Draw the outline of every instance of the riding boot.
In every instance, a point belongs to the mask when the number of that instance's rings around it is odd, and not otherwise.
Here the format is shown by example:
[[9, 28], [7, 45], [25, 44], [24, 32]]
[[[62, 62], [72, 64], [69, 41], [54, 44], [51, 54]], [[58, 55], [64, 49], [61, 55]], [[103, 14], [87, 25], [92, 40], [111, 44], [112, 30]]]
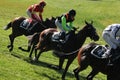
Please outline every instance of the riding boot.
[[119, 52], [120, 54], [120, 48], [118, 46], [115, 50], [114, 54], [111, 56], [112, 61], [113, 61], [117, 60], [120, 56]]
[[103, 60], [105, 58], [108, 58], [110, 53], [110, 52], [109, 48], [102, 56]]
[[60, 32], [59, 35], [59, 39], [60, 43], [64, 45], [64, 44], [66, 41], [65, 36], [66, 36], [65, 32]]
[[107, 65], [110, 66], [114, 65], [113, 64], [113, 57], [111, 57], [115, 54], [116, 50], [112, 48], [111, 47], [109, 58], [108, 56], [109, 60], [109, 61]]
[[64, 39], [63, 40], [65, 39], [65, 34], [66, 36], [65, 32], [60, 32], [59, 35], [60, 39]]

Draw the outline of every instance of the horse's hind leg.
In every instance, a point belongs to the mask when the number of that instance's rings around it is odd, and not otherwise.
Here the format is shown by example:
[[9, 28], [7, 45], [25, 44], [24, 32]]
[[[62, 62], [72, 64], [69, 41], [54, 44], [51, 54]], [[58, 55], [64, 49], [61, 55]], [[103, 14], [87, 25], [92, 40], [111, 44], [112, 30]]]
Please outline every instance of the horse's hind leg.
[[79, 80], [79, 72], [87, 68], [89, 66], [87, 65], [83, 66], [81, 66], [80, 68], [80, 66], [73, 70], [74, 74], [76, 78], [76, 80]]
[[19, 47], [19, 49], [25, 52], [29, 52], [31, 48], [31, 46], [28, 46], [27, 49], [23, 49], [22, 47]]
[[28, 44], [28, 45], [27, 49], [21, 48], [23, 47], [18, 47], [19, 49], [25, 52], [30, 52], [31, 47], [31, 43], [29, 39]]
[[79, 62], [80, 64], [78, 65], [80, 66], [73, 70], [73, 71], [76, 78], [76, 80], [79, 80], [79, 72], [87, 68], [89, 64], [89, 60], [85, 57], [82, 57], [81, 62]]
[[9, 37], [10, 41], [10, 45], [6, 46], [10, 49], [8, 50], [11, 51], [13, 50], [13, 45], [15, 37], [15, 36], [12, 35], [14, 34], [10, 34]]

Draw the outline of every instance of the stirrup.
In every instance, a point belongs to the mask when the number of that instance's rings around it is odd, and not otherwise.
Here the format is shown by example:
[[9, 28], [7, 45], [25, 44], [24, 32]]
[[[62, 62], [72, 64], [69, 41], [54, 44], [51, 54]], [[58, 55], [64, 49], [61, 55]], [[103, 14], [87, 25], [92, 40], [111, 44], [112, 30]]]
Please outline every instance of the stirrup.
[[112, 64], [110, 58], [109, 61], [107, 65], [109, 66], [113, 66], [113, 62]]
[[59, 39], [60, 43], [64, 44], [66, 41], [61, 39], [60, 40]]
[[105, 58], [109, 58], [109, 54], [104, 53], [102, 56], [103, 60]]

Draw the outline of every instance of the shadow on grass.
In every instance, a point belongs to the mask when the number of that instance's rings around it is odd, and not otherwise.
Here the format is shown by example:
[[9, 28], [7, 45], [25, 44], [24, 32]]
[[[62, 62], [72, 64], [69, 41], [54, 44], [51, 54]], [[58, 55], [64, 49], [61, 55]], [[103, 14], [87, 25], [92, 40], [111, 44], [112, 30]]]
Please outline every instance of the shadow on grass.
[[[15, 57], [23, 60], [33, 65], [39, 66], [51, 69], [53, 69], [57, 72], [62, 75], [64, 71], [64, 69], [59, 70], [59, 66], [57, 65], [52, 64], [41, 61], [37, 61], [37, 62], [30, 60], [29, 57], [25, 57], [22, 55], [18, 54], [14, 52], [13, 51], [11, 55]], [[43, 73], [42, 76], [49, 78], [49, 80], [56, 80], [56, 78], [51, 77], [45, 73]], [[69, 76], [67, 77], [74, 78], [75, 77], [73, 73], [67, 72], [66, 77]], [[36, 71], [34, 72], [38, 74], [41, 75], [41, 73], [40, 71]], [[81, 80], [85, 80], [85, 77], [81, 76], [80, 77]], [[60, 79], [61, 79], [61, 78], [60, 77]]]
[[[50, 64], [45, 62], [39, 61], [35, 62], [36, 63], [32, 62], [33, 63], [29, 62], [33, 65], [35, 65], [45, 67], [50, 69], [54, 69], [57, 73], [62, 75], [64, 71], [64, 69], [59, 70], [58, 67], [58, 65]], [[42, 76], [49, 78], [49, 80], [56, 80], [56, 78], [51, 77], [45, 73], [43, 73]], [[67, 76], [71, 78], [75, 78], [74, 74], [69, 72], [67, 72], [66, 76], [67, 78]], [[36, 71], [34, 72], [38, 74], [41, 75], [41, 73], [40, 71]], [[79, 77], [83, 80], [85, 80], [85, 77], [81, 76]], [[60, 79], [61, 80], [61, 76]], [[58, 78], [57, 77], [57, 79], [58, 79]]]
[[87, 0], [90, 1], [103, 1], [101, 0]]
[[17, 58], [22, 59], [24, 58], [24, 56], [16, 53], [14, 52], [12, 52], [11, 55]]

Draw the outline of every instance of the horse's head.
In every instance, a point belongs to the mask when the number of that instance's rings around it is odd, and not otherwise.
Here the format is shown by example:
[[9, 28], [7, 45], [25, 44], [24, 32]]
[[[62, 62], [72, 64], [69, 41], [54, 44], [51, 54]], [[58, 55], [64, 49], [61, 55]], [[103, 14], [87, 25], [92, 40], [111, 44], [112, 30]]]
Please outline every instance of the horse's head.
[[50, 28], [56, 28], [55, 22], [56, 18], [52, 17], [50, 18], [46, 18], [45, 22], [44, 20], [44, 25], [45, 25]]
[[86, 32], [88, 37], [92, 38], [90, 39], [95, 41], [99, 40], [99, 36], [96, 31], [95, 27], [93, 25], [93, 21], [90, 22], [92, 23], [88, 23], [87, 21], [85, 21], [86, 25], [85, 25], [84, 29]]

